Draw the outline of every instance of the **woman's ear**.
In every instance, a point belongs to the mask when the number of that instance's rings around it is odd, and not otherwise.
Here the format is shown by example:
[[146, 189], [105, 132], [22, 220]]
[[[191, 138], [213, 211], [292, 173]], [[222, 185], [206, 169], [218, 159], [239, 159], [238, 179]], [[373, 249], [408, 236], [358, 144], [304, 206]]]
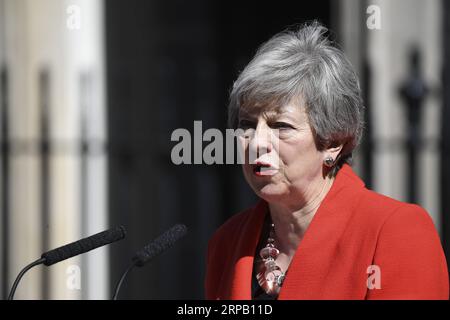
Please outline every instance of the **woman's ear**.
[[324, 158], [324, 162], [327, 159], [332, 158], [334, 164], [339, 157], [344, 145], [335, 143], [336, 144], [332, 144], [329, 148], [325, 149], [323, 153]]

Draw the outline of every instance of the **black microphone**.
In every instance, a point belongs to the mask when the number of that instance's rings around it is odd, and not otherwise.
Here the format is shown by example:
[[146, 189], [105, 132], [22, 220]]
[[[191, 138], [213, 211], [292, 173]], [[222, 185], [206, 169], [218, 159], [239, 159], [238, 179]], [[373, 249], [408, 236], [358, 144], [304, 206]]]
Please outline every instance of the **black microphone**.
[[121, 286], [128, 273], [136, 266], [141, 267], [148, 263], [154, 258], [166, 250], [172, 247], [176, 241], [183, 237], [187, 234], [187, 227], [182, 224], [177, 224], [168, 230], [146, 246], [142, 249], [136, 253], [132, 259], [131, 265], [125, 270], [116, 286], [112, 299], [117, 301], [118, 294]]
[[40, 257], [46, 259], [43, 263], [47, 266], [51, 265], [75, 256], [89, 251], [122, 239], [125, 237], [126, 232], [124, 226], [119, 226], [119, 227], [101, 232], [80, 240], [43, 253]]
[[85, 238], [43, 253], [39, 259], [26, 266], [18, 275], [11, 289], [8, 300], [12, 300], [18, 285], [22, 277], [28, 270], [37, 265], [42, 264], [49, 266], [56, 263], [103, 246], [123, 239], [126, 234], [124, 226], [120, 226], [115, 228], [104, 231]]

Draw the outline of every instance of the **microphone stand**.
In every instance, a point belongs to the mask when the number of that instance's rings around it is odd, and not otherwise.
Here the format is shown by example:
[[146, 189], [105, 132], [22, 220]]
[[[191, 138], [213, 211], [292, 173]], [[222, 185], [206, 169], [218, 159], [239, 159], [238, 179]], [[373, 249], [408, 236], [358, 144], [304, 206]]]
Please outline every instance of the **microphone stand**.
[[8, 295], [8, 300], [13, 300], [15, 292], [20, 281], [24, 274], [29, 270], [35, 266], [40, 265], [38, 264], [43, 264], [46, 260], [45, 258], [41, 258], [31, 263], [22, 269], [22, 271], [20, 272], [15, 280], [10, 292], [9, 297]]
[[114, 294], [112, 298], [112, 300], [117, 300], [118, 294], [120, 290], [122, 284], [128, 274], [136, 265], [136, 261], [134, 261], [125, 271], [122, 275], [119, 281], [116, 286], [115, 291], [114, 289]]

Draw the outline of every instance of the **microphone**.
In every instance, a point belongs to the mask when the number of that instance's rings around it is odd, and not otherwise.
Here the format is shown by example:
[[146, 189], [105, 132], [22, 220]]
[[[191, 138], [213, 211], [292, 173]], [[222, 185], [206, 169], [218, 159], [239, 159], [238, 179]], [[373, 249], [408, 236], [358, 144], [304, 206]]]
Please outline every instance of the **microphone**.
[[135, 254], [129, 267], [125, 270], [116, 286], [112, 299], [117, 301], [118, 294], [120, 290], [122, 284], [128, 273], [135, 267], [141, 267], [145, 265], [157, 256], [174, 245], [174, 243], [183, 237], [187, 234], [187, 227], [182, 224], [177, 224], [150, 243]]
[[43, 253], [40, 258], [45, 258], [44, 265], [49, 266], [72, 257], [111, 243], [120, 240], [124, 238], [126, 234], [125, 228], [123, 226], [119, 226], [119, 227], [101, 232], [80, 240]]
[[120, 226], [115, 228], [104, 231], [71, 243], [46, 252], [41, 255], [41, 258], [27, 265], [19, 274], [14, 282], [7, 300], [13, 300], [14, 294], [21, 279], [28, 270], [37, 265], [42, 264], [49, 266], [59, 262], [100, 247], [123, 239], [126, 234], [124, 226]]

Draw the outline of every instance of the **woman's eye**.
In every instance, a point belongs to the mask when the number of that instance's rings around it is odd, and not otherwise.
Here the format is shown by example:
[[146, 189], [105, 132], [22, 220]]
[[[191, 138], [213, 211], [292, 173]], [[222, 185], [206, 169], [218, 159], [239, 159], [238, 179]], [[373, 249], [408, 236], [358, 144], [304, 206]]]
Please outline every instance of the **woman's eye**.
[[254, 128], [255, 126], [255, 125], [252, 121], [246, 120], [243, 120], [239, 121], [239, 128], [243, 129], [247, 129]]
[[271, 127], [275, 129], [293, 129], [293, 126], [287, 123], [283, 122], [275, 122]]

